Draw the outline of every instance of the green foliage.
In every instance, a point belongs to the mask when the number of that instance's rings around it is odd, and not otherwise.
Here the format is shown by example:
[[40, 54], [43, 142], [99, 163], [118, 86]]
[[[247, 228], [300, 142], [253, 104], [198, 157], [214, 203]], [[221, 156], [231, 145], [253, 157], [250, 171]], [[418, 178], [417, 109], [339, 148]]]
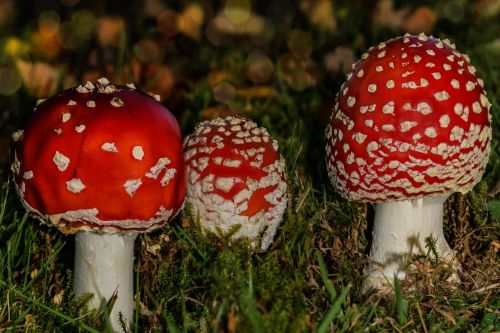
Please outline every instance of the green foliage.
[[322, 333], [327, 331], [330, 324], [333, 320], [337, 319], [341, 320], [343, 316], [341, 312], [341, 307], [345, 300], [352, 285], [348, 285], [342, 289], [341, 293], [329, 310], [317, 328], [317, 332]]
[[487, 207], [488, 210], [491, 214], [491, 218], [495, 221], [499, 222], [500, 220], [500, 200], [492, 200], [488, 202]]
[[408, 303], [407, 301], [403, 299], [400, 282], [397, 276], [395, 274], [394, 279], [394, 289], [395, 295], [394, 293], [395, 302], [394, 300], [395, 306], [395, 311], [400, 325], [404, 326], [407, 322], [408, 312]]

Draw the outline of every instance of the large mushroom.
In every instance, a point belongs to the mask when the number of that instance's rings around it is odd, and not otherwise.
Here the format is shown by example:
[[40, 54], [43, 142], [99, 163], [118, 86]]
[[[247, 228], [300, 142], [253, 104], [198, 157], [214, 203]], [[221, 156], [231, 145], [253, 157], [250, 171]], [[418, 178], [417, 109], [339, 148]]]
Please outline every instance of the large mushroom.
[[14, 136], [17, 141], [15, 160], [12, 166], [17, 192], [26, 210], [45, 223], [56, 226], [64, 234], [75, 234], [75, 257], [74, 290], [77, 297], [88, 293], [95, 294], [90, 303], [91, 307], [96, 308], [116, 294], [116, 299], [111, 315], [111, 321], [115, 330], [120, 330], [119, 312], [127, 325], [133, 320], [133, 245], [137, 235], [158, 228], [175, 216], [183, 204], [185, 192], [184, 164], [180, 128], [174, 116], [152, 97], [129, 86], [114, 86], [102, 77], [96, 85], [90, 83], [67, 90], [38, 104], [34, 114], [23, 131], [16, 132]]
[[491, 135], [489, 107], [482, 80], [476, 77], [476, 71], [466, 55], [459, 53], [451, 42], [421, 35], [407, 35], [380, 44], [370, 49], [353, 68], [337, 97], [331, 120], [326, 131], [327, 143], [326, 150], [328, 171], [332, 182], [340, 194], [350, 200], [375, 203], [375, 218], [370, 258], [364, 290], [379, 289], [390, 284], [396, 274], [400, 278], [405, 278], [404, 264], [408, 253], [426, 253], [426, 239], [434, 239], [437, 252], [446, 260], [457, 267], [454, 255], [443, 234], [443, 204], [453, 192], [467, 193], [478, 183], [484, 172], [489, 157]]
[[186, 202], [190, 207], [204, 229], [215, 233], [219, 230], [226, 233], [238, 227], [232, 239], [246, 238], [250, 240], [253, 246], [266, 250], [271, 244], [286, 207], [286, 184], [285, 163], [283, 157], [279, 154], [277, 141], [272, 139], [266, 129], [258, 126], [252, 121], [237, 117], [226, 117], [202, 122], [197, 125], [195, 131], [186, 140], [184, 145], [186, 162], [187, 192]]

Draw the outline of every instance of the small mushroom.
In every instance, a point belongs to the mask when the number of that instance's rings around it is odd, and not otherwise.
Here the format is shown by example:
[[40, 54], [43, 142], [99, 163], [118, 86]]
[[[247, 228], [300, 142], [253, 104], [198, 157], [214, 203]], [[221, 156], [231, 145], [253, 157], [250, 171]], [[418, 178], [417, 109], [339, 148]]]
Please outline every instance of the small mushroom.
[[234, 227], [239, 226], [232, 239], [246, 238], [251, 240], [253, 246], [266, 250], [271, 244], [283, 215], [287, 203], [285, 164], [283, 157], [278, 153], [278, 145], [265, 128], [259, 127], [252, 121], [237, 117], [229, 117], [200, 122], [194, 132], [186, 140], [184, 144], [187, 182], [187, 196], [186, 201], [200, 221], [201, 226], [207, 231], [214, 232], [218, 229], [224, 232], [232, 231]]
[[16, 159], [13, 167], [17, 192], [27, 211], [48, 225], [53, 225], [66, 234], [76, 233], [75, 256], [74, 290], [77, 297], [88, 293], [95, 294], [89, 306], [97, 308], [103, 299], [108, 300], [117, 292], [117, 297], [111, 315], [111, 321], [115, 330], [121, 330], [119, 323], [119, 312], [123, 315], [126, 324], [130, 324], [133, 317], [133, 245], [137, 235], [160, 227], [176, 215], [184, 201], [185, 183], [181, 132], [177, 122], [171, 113], [147, 94], [127, 87], [110, 85], [107, 80], [100, 79], [95, 86], [91, 83], [64, 91], [40, 104], [16, 144]]
[[454, 192], [467, 193], [478, 183], [484, 173], [489, 157], [491, 136], [489, 104], [481, 79], [477, 78], [468, 57], [458, 52], [451, 43], [420, 34], [398, 37], [371, 48], [354, 67], [341, 88], [326, 133], [327, 140], [326, 151], [329, 176], [337, 191], [349, 200], [375, 203], [375, 218], [370, 258], [371, 262], [365, 270], [367, 277], [364, 287], [365, 292], [388, 285], [395, 275], [405, 278], [404, 261], [409, 253], [426, 253], [426, 238], [431, 237], [436, 240], [435, 248], [443, 258], [458, 268], [455, 257], [443, 234], [443, 203]]

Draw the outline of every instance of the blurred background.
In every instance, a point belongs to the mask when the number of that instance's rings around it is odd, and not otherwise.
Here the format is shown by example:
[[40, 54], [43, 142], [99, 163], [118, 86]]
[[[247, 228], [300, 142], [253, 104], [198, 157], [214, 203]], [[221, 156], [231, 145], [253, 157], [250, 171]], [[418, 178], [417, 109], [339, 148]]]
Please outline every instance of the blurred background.
[[[13, 193], [7, 198], [9, 167], [13, 149], [12, 132], [24, 127], [38, 99], [49, 97], [64, 89], [105, 76], [114, 83], [134, 83], [137, 88], [160, 95], [162, 103], [177, 117], [185, 134], [190, 133], [198, 120], [236, 114], [255, 120], [278, 140], [289, 173], [289, 205], [272, 250], [266, 254], [249, 253], [245, 246], [226, 246], [226, 240], [204, 238], [183, 214], [167, 229], [141, 236], [137, 243], [136, 289], [140, 297], [136, 331], [163, 332], [177, 325], [185, 332], [304, 332], [337, 327], [331, 331], [421, 331], [420, 322], [430, 322], [429, 331], [499, 331], [500, 324], [498, 312], [500, 191], [500, 90], [500, 0], [405, 1], [401, 0], [294, 0], [228, 0], [224, 1], [190, 0], [175, 1], [157, 0], [102, 1], [94, 0], [0, 0], [0, 175], [1, 193], [0, 226], [0, 279], [16, 282], [28, 296], [22, 299], [0, 291], [0, 330], [59, 332], [82, 331], [80, 324], [69, 325], [64, 316], [50, 315], [39, 304], [44, 304], [96, 327], [104, 327], [99, 316], [80, 316], [81, 303], [72, 303], [71, 286], [73, 239], [23, 217], [24, 211]], [[424, 286], [407, 294], [408, 326], [392, 305], [375, 309], [365, 303], [358, 293], [367, 256], [373, 212], [368, 205], [350, 203], [340, 197], [330, 185], [324, 162], [324, 132], [337, 91], [354, 63], [368, 47], [405, 33], [424, 33], [454, 42], [460, 52], [468, 54], [488, 93], [493, 119], [492, 153], [484, 179], [469, 195], [452, 195], [445, 209], [445, 234], [452, 247], [458, 250], [465, 275], [461, 288], [450, 294], [449, 285], [433, 259], [420, 259], [415, 277]], [[335, 290], [353, 283], [344, 308], [333, 321], [331, 312], [337, 305]]]
[[359, 0], [339, 1], [318, 0], [306, 1], [271, 0], [265, 1], [238, 0], [216, 1], [191, 0], [179, 1], [145, 0], [134, 1], [44, 0], [29, 1], [0, 0], [0, 179], [6, 179], [11, 133], [24, 125], [37, 99], [50, 96], [63, 89], [104, 76], [117, 83], [133, 82], [140, 89], [160, 95], [162, 102], [178, 117], [185, 131], [189, 131], [197, 119], [237, 113], [273, 125], [274, 132], [285, 131], [290, 118], [304, 118], [324, 128], [335, 93], [358, 56], [371, 45], [406, 32], [431, 34], [454, 41], [460, 50], [470, 55], [491, 94], [496, 95], [498, 87], [500, 44], [500, 0], [403, 1], [393, 0], [363, 1]]

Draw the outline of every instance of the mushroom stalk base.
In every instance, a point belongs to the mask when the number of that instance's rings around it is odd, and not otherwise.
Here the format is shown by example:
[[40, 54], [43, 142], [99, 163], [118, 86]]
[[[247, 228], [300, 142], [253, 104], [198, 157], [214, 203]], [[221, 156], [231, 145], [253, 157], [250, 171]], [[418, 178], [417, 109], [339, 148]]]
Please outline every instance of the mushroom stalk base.
[[128, 326], [132, 322], [134, 309], [133, 292], [133, 247], [137, 234], [102, 234], [87, 232], [77, 232], [75, 241], [74, 291], [77, 297], [89, 294], [94, 295], [87, 305], [93, 309], [99, 308], [103, 302], [107, 302], [116, 293], [117, 297], [110, 315], [110, 320], [114, 330], [118, 332], [123, 331], [119, 321], [119, 312], [123, 317], [124, 321]]
[[[385, 287], [391, 286], [395, 275], [400, 279], [404, 279], [406, 275], [405, 268], [409, 254], [426, 254], [431, 252], [426, 243], [426, 238], [431, 237], [435, 242], [434, 248], [440, 257], [446, 261], [457, 266], [454, 253], [446, 241], [443, 232], [443, 205], [448, 196], [436, 197], [377, 204], [375, 208], [375, 215], [373, 237], [370, 255], [371, 262], [365, 270], [366, 278], [363, 287], [363, 292], [367, 293], [372, 290], [382, 291]], [[451, 280], [458, 280], [456, 274]]]

